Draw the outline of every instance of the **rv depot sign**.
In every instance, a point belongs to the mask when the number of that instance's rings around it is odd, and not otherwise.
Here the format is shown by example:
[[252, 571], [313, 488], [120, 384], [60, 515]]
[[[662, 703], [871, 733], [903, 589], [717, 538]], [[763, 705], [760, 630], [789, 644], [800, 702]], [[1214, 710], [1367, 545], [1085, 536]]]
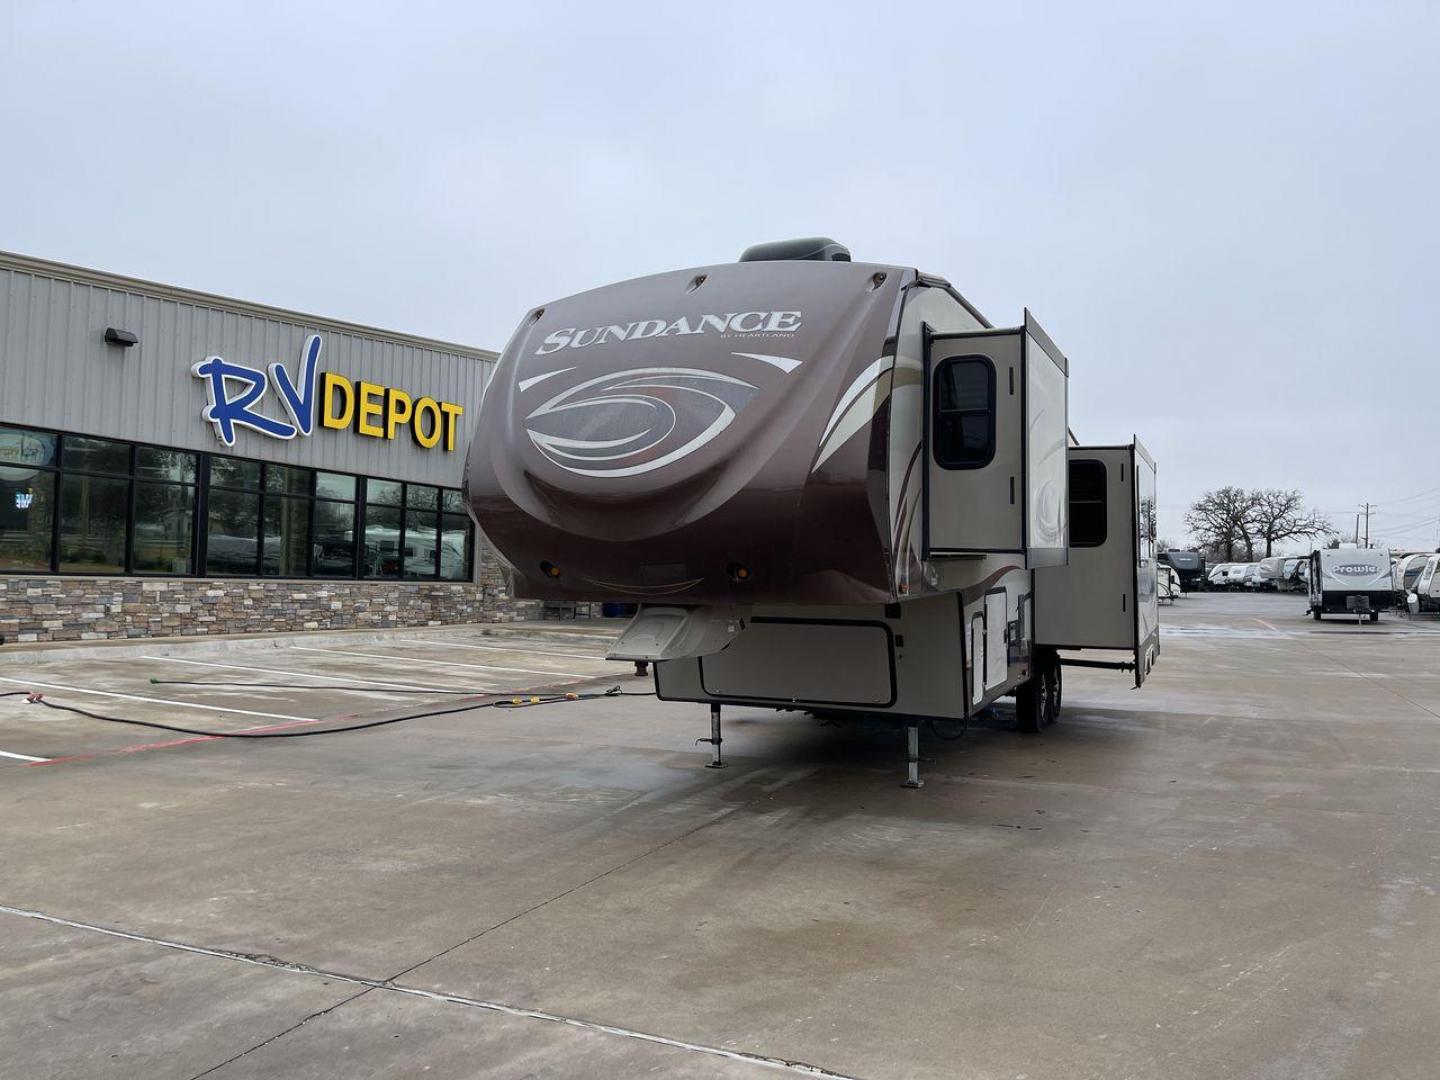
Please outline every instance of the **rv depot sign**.
[[[215, 354], [191, 366], [192, 376], [205, 380], [208, 400], [201, 417], [213, 424], [218, 439], [229, 448], [235, 445], [237, 427], [246, 427], [268, 437], [285, 440], [313, 434], [317, 416], [322, 427], [338, 430], [350, 429], [360, 436], [393, 440], [402, 427], [423, 450], [443, 445], [445, 453], [455, 450], [457, 422], [465, 407], [428, 396], [415, 397], [402, 389], [350, 378], [335, 372], [317, 370], [323, 343], [320, 334], [309, 335], [302, 348], [298, 373], [294, 378], [282, 362], [270, 363], [268, 371], [233, 362]], [[286, 418], [277, 419], [260, 411], [259, 407], [272, 385]]]

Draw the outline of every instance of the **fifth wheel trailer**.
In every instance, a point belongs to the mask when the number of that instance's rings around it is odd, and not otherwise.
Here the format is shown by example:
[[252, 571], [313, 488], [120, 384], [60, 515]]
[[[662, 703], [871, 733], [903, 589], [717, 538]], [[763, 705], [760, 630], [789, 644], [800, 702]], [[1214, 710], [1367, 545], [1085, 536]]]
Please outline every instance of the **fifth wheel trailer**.
[[1068, 660], [1129, 670], [1141, 684], [1158, 655], [1153, 462], [1138, 443], [1088, 448], [1069, 445], [1068, 359], [1027, 311], [1015, 327], [994, 327], [944, 279], [900, 265], [857, 263], [833, 240], [760, 244], [733, 263], [678, 270], [609, 285], [531, 309], [506, 347], [487, 391], [467, 464], [466, 490], [478, 525], [513, 572], [515, 595], [539, 599], [637, 602], [640, 608], [610, 655], [652, 663], [659, 698], [710, 705], [713, 765], [722, 766], [720, 711], [725, 704], [892, 717], [908, 729], [911, 784], [918, 784], [918, 725], [927, 720], [965, 720], [1003, 696], [1014, 695], [1020, 728], [1036, 732], [1060, 717], [1062, 648], [1086, 651]]

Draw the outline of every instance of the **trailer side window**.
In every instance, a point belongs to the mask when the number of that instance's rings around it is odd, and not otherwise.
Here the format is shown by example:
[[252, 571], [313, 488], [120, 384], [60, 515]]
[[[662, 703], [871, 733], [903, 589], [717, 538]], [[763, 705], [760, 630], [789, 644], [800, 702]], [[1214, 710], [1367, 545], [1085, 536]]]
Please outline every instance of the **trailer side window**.
[[995, 448], [994, 418], [995, 412], [995, 372], [992, 363], [984, 357], [960, 357], [944, 360], [936, 371], [933, 416], [934, 456], [940, 465], [949, 469], [982, 468], [993, 459]]
[[1107, 473], [1105, 463], [1092, 459], [1076, 459], [1069, 462], [1070, 545], [1074, 547], [1096, 547], [1104, 544], [1107, 537]]

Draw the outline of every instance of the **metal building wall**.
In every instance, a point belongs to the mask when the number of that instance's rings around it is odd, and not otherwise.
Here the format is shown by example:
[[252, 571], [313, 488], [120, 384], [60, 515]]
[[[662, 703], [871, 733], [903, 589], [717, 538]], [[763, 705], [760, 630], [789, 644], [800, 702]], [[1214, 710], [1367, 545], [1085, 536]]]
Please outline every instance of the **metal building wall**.
[[[495, 353], [337, 322], [0, 252], [0, 421], [393, 479], [457, 487]], [[304, 341], [314, 332], [323, 338], [319, 369], [343, 375], [462, 405], [453, 451], [420, 448], [403, 428], [393, 441], [322, 427], [317, 416], [314, 434], [285, 441], [240, 427], [234, 448], [225, 447], [201, 413], [208, 400], [205, 380], [191, 375], [191, 365], [214, 355], [258, 369], [279, 360], [295, 375]], [[140, 344], [127, 349], [102, 342], [107, 326], [135, 332]], [[281, 420], [285, 415], [272, 386], [259, 410]]]

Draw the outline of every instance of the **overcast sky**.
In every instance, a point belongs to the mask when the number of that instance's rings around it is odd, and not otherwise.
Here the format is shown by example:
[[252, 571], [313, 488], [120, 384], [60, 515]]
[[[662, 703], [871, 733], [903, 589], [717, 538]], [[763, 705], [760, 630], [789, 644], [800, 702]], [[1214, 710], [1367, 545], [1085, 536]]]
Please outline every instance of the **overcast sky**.
[[1182, 540], [1184, 507], [1205, 489], [1223, 485], [1298, 487], [1349, 533], [1359, 501], [1379, 504], [1371, 533], [1387, 544], [1434, 547], [1440, 522], [1440, 378], [1434, 333], [1440, 277], [1440, 8], [1433, 4], [783, 4], [231, 4], [0, 2], [0, 248], [496, 349], [530, 306], [589, 287], [650, 272], [729, 260], [754, 241], [824, 233], [850, 246], [856, 258], [910, 264], [946, 276], [996, 324], [1014, 324], [1027, 304], [1071, 358], [1071, 425], [1083, 441], [1115, 442], [1137, 432], [1159, 462], [1162, 537]]

